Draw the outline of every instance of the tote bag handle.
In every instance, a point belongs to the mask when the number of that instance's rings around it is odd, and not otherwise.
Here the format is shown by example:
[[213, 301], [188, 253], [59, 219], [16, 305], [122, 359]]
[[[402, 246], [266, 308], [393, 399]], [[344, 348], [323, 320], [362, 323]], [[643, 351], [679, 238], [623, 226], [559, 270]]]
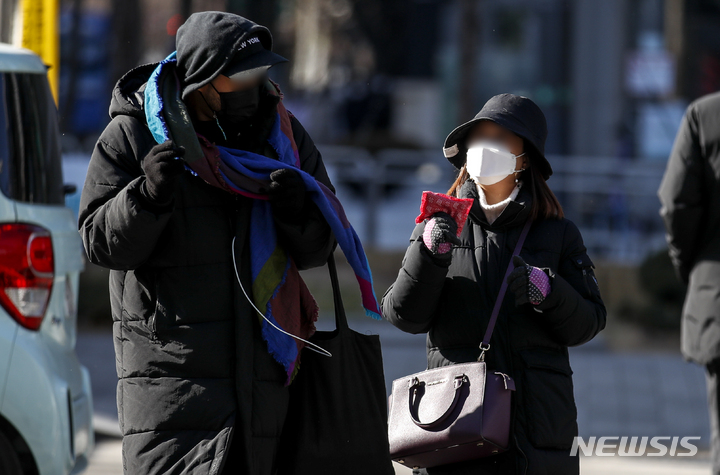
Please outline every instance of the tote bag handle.
[[339, 280], [334, 254], [332, 252], [327, 260], [333, 292], [336, 328], [339, 330], [347, 330], [349, 327], [340, 291]]

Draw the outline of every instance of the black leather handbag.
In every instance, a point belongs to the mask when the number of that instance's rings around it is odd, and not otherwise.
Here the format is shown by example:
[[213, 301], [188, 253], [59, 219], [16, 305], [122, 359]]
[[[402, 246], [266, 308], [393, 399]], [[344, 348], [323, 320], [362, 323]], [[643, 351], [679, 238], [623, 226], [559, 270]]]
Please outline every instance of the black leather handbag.
[[[509, 445], [511, 414], [511, 396], [516, 387], [512, 378], [505, 374], [487, 369], [484, 359], [508, 287], [507, 278], [514, 268], [511, 258], [480, 347], [481, 353], [477, 362], [453, 365], [428, 370], [398, 379], [393, 382], [389, 416], [389, 439], [391, 458], [397, 462], [412, 468], [427, 468], [486, 457], [506, 451]], [[512, 255], [519, 255], [532, 223], [529, 219], [523, 229]]]

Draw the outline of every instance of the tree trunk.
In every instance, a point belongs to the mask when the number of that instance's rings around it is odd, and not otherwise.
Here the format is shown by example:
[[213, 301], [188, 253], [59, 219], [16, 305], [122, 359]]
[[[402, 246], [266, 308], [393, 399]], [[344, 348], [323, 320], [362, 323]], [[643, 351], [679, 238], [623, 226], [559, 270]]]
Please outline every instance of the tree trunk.
[[228, 12], [240, 15], [268, 28], [272, 31], [276, 22], [278, 11], [278, 4], [277, 0], [227, 0], [227, 10]]
[[110, 72], [110, 81], [112, 85], [124, 74], [138, 65], [142, 57], [143, 42], [142, 37], [142, 27], [143, 17], [140, 0], [112, 0], [112, 36], [112, 44], [110, 58], [111, 63]]
[[477, 88], [476, 67], [479, 48], [478, 45], [480, 36], [477, 4], [477, 0], [461, 0], [460, 26], [459, 31], [460, 58], [459, 71], [460, 78], [457, 115], [457, 123], [463, 123], [471, 119], [474, 115], [476, 107], [475, 103], [476, 99], [475, 91]]
[[183, 22], [187, 20], [188, 18], [192, 13], [192, 0], [180, 0], [180, 13], [182, 17]]
[[64, 133], [72, 129], [77, 92], [80, 64], [79, 53], [81, 49], [80, 39], [82, 14], [84, 0], [74, 0], [72, 8], [72, 30], [69, 38], [70, 46], [68, 49], [69, 55], [67, 59], [68, 79], [67, 94], [65, 98], [61, 98], [60, 103], [62, 120], [59, 121]]
[[665, 41], [668, 49], [674, 57], [676, 61], [676, 94], [680, 96], [686, 96], [686, 79], [684, 73], [688, 64], [685, 53], [685, 43], [684, 38], [686, 29], [685, 26], [686, 19], [685, 8], [685, 0], [665, 0]]
[[0, 42], [7, 43], [12, 43], [13, 39], [13, 33], [15, 16], [18, 5], [18, 0], [0, 0]]

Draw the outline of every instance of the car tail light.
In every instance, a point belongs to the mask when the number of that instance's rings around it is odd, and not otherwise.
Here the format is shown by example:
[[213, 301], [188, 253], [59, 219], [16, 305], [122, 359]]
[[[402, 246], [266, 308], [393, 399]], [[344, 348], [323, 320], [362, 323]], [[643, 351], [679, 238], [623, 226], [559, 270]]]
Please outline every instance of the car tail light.
[[50, 232], [36, 225], [14, 224], [0, 224], [0, 305], [22, 326], [31, 330], [38, 330], [45, 315], [54, 279], [54, 259]]

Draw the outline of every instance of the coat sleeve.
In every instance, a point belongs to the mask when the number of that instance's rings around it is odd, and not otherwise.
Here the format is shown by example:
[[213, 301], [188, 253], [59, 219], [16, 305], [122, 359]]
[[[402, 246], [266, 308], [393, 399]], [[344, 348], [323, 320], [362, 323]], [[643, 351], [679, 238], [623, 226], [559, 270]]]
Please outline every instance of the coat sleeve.
[[658, 194], [662, 205], [660, 212], [665, 224], [670, 257], [681, 280], [687, 284], [695, 257], [696, 245], [700, 232], [703, 214], [702, 179], [703, 168], [696, 110], [692, 105], [686, 112], [677, 135]]
[[606, 326], [606, 311], [593, 270], [593, 266], [588, 256], [579, 230], [573, 223], [568, 221], [563, 240], [563, 252], [557, 272], [550, 271], [551, 279], [551, 291], [547, 298], [536, 308], [543, 313], [539, 317], [544, 318], [549, 326], [551, 336], [562, 346], [577, 346], [589, 341]]
[[145, 179], [140, 164], [141, 157], [136, 157], [137, 145], [130, 137], [135, 136], [121, 118], [115, 118], [98, 139], [90, 161], [81, 197], [78, 225], [88, 259], [95, 264], [115, 270], [130, 270], [138, 268], [149, 258], [170, 217], [172, 205], [162, 208], [154, 208], [145, 200], [142, 189]]
[[415, 334], [429, 332], [437, 308], [451, 261], [447, 259], [439, 260], [433, 256], [423, 243], [422, 239], [425, 223], [420, 223], [413, 232], [410, 243], [403, 260], [401, 268], [395, 281], [386, 292], [381, 303], [383, 317], [402, 331]]
[[[276, 225], [282, 237], [284, 244], [289, 251], [299, 269], [305, 269], [322, 266], [326, 263], [335, 245], [335, 239], [329, 226], [317, 207], [312, 203], [308, 201], [305, 212], [305, 219], [297, 223], [288, 223], [276, 219]], [[297, 119], [292, 116], [291, 123], [294, 137], [297, 145], [301, 163], [301, 169], [310, 174], [334, 192], [334, 188], [330, 181], [320, 153], [315, 146], [310, 136]]]

